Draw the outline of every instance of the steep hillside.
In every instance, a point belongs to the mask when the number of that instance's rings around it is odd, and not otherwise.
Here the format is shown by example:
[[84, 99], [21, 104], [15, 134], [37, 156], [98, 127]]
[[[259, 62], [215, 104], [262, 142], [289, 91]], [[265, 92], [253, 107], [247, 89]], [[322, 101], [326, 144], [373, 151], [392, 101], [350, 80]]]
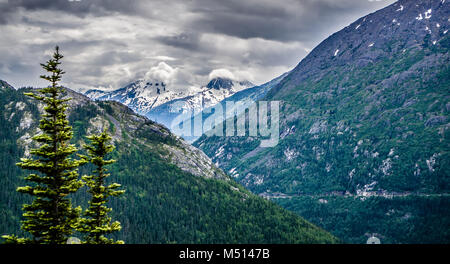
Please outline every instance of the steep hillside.
[[[373, 233], [378, 234], [383, 242], [399, 243], [450, 242], [449, 232], [450, 152], [449, 116], [450, 104], [449, 37], [448, 33], [450, 9], [448, 2], [440, 0], [408, 1], [398, 2], [379, 11], [361, 18], [322, 42], [263, 99], [281, 101], [280, 142], [275, 148], [258, 148], [261, 138], [249, 137], [203, 137], [195, 143], [223, 169], [236, 175], [238, 180], [255, 193], [274, 199], [284, 206], [338, 235], [347, 242], [362, 243]], [[360, 208], [372, 208], [362, 214]], [[400, 225], [404, 228], [395, 230]]]
[[[74, 130], [73, 143], [79, 146], [83, 144], [85, 135], [107, 128], [113, 136], [116, 148], [111, 157], [119, 161], [111, 166], [112, 181], [121, 183], [126, 190], [124, 195], [112, 201], [110, 205], [113, 209], [114, 217], [122, 223], [123, 229], [116, 236], [128, 243], [327, 243], [336, 242], [335, 238], [328, 233], [270, 202], [255, 196], [233, 181], [212, 163], [203, 153], [172, 134], [164, 127], [139, 115], [120, 103], [107, 101], [94, 102], [83, 95], [67, 90], [67, 97], [73, 98], [69, 103], [69, 120]], [[14, 166], [20, 157], [29, 155], [32, 144], [31, 137], [39, 132], [37, 126], [42, 107], [33, 100], [23, 95], [24, 89], [15, 90], [5, 82], [1, 82], [0, 93], [0, 187], [0, 234], [19, 233], [21, 206], [30, 198], [15, 191], [18, 186], [24, 185], [23, 176], [27, 173]], [[75, 204], [86, 205], [86, 196], [81, 193], [73, 198]], [[83, 167], [79, 173], [84, 174], [89, 172], [90, 167]]]

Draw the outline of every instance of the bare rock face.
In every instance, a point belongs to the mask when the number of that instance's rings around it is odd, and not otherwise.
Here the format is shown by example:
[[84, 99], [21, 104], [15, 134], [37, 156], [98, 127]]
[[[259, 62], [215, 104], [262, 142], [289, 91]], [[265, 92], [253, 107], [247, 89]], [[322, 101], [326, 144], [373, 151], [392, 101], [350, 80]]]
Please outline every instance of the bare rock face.
[[170, 152], [167, 158], [172, 163], [176, 165], [182, 170], [198, 176], [201, 176], [207, 178], [213, 178], [225, 180], [229, 180], [229, 178], [222, 170], [217, 168], [212, 162], [210, 158], [207, 156], [200, 150], [188, 144], [181, 139], [180, 140], [181, 145], [174, 146], [166, 145], [163, 147]]

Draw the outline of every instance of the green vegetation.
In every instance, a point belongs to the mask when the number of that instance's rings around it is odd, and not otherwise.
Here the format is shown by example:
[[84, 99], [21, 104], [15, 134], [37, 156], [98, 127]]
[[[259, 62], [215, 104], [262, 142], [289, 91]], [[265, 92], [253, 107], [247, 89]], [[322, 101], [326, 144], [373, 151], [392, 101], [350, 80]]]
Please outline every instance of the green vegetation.
[[85, 243], [92, 244], [123, 244], [123, 241], [116, 241], [106, 238], [105, 235], [113, 233], [121, 229], [120, 223], [117, 221], [111, 223], [111, 218], [107, 214], [113, 210], [105, 205], [110, 196], [117, 197], [125, 192], [122, 190], [116, 190], [121, 184], [113, 183], [105, 186], [105, 179], [111, 175], [107, 173], [105, 166], [117, 162], [114, 160], [104, 160], [105, 156], [113, 150], [114, 146], [108, 143], [111, 139], [107, 132], [103, 131], [100, 135], [93, 135], [86, 137], [91, 141], [91, 145], [85, 145], [84, 148], [88, 150], [89, 155], [88, 160], [96, 166], [95, 174], [83, 176], [82, 179], [89, 188], [88, 192], [93, 196], [89, 202], [89, 207], [84, 213], [85, 218], [80, 219], [78, 230], [86, 235]]
[[[427, 224], [443, 227], [450, 225], [450, 210], [448, 206], [435, 210], [422, 210], [423, 195], [444, 195], [450, 193], [450, 138], [449, 129], [450, 98], [449, 37], [445, 36], [434, 45], [397, 49], [390, 47], [389, 53], [360, 67], [351, 63], [341, 64], [331, 62], [309, 77], [293, 72], [282, 82], [282, 86], [270, 91], [264, 100], [281, 100], [280, 143], [274, 148], [258, 149], [260, 138], [243, 138], [203, 137], [193, 144], [199, 147], [226, 171], [234, 170], [238, 175], [237, 180], [254, 193], [282, 194], [295, 197], [338, 195], [348, 194], [352, 197], [369, 195], [380, 196], [384, 194], [416, 194], [402, 200], [402, 207], [409, 208], [414, 222], [405, 225], [410, 229], [407, 236], [396, 232], [396, 225], [384, 224], [385, 218], [351, 217], [373, 199], [355, 202], [342, 198], [339, 203], [309, 207], [305, 198], [276, 200], [282, 206], [294, 211], [306, 219], [328, 230], [345, 242], [361, 243], [366, 232], [380, 233], [386, 242], [405, 243], [419, 243], [423, 227], [434, 240], [422, 236], [422, 241], [431, 241], [435, 243], [448, 243], [450, 239], [440, 228], [424, 228]], [[430, 209], [448, 203], [448, 195], [437, 199], [425, 200]], [[336, 216], [344, 206], [348, 212], [348, 219]], [[373, 207], [376, 213], [387, 213], [380, 207]], [[333, 222], [319, 221], [317, 214]], [[394, 215], [392, 221], [399, 221], [400, 216]], [[223, 148], [222, 153], [217, 153], [218, 148]], [[395, 203], [396, 199], [385, 201]]]
[[64, 72], [58, 68], [62, 57], [57, 46], [52, 59], [41, 66], [52, 75], [43, 75], [42, 78], [51, 82], [51, 86], [39, 90], [40, 95], [33, 93], [25, 94], [45, 104], [44, 111], [39, 127], [43, 133], [33, 137], [33, 140], [39, 143], [40, 147], [30, 151], [31, 155], [36, 155], [37, 159], [23, 158], [17, 165], [23, 169], [37, 171], [38, 173], [29, 174], [26, 178], [31, 184], [24, 187], [19, 187], [16, 191], [34, 196], [32, 203], [23, 205], [25, 219], [22, 223], [22, 229], [30, 233], [33, 238], [19, 238], [15, 236], [4, 236], [8, 243], [29, 243], [60, 244], [66, 242], [68, 238], [73, 232], [73, 227], [78, 223], [80, 208], [73, 208], [68, 196], [76, 191], [83, 185], [79, 179], [77, 169], [85, 160], [74, 160], [69, 157], [78, 149], [69, 143], [72, 137], [72, 129], [68, 124], [65, 112], [67, 107], [65, 103], [68, 99], [60, 99], [62, 87], [58, 85]]
[[[67, 95], [72, 97], [68, 111], [69, 124], [73, 126], [73, 136], [70, 142], [80, 149], [79, 154], [90, 155], [82, 147], [88, 134], [95, 134], [101, 126], [112, 136], [112, 144], [116, 147], [107, 157], [118, 161], [108, 165], [108, 182], [121, 182], [126, 192], [115, 199], [93, 201], [88, 186], [83, 186], [78, 191], [67, 196], [73, 204], [94, 211], [96, 206], [101, 204], [104, 212], [111, 207], [110, 217], [121, 223], [121, 230], [105, 237], [111, 241], [123, 240], [129, 243], [334, 243], [338, 241], [334, 236], [275, 204], [251, 193], [227, 177], [214, 166], [214, 172], [224, 178], [207, 178], [187, 172], [171, 162], [168, 148], [179, 148], [185, 157], [193, 153], [188, 149], [174, 136], [163, 127], [134, 113], [123, 105], [115, 102], [93, 102], [67, 89]], [[28, 234], [19, 229], [21, 218], [21, 204], [31, 202], [30, 197], [14, 191], [17, 187], [26, 183], [22, 176], [22, 172], [15, 164], [20, 157], [30, 155], [30, 148], [38, 146], [31, 139], [32, 135], [37, 134], [40, 111], [37, 102], [27, 98], [22, 94], [33, 90], [28, 88], [16, 90], [6, 87], [0, 89], [0, 104], [3, 110], [0, 116], [0, 165], [0, 184], [2, 188], [0, 192], [0, 234], [14, 233], [19, 237], [26, 237]], [[79, 168], [79, 175], [92, 175], [96, 164], [87, 164]], [[84, 231], [81, 227], [81, 233], [73, 233], [77, 237], [82, 236]], [[102, 232], [107, 230], [100, 227]]]
[[333, 230], [334, 235], [344, 238], [343, 242], [360, 244], [366, 242], [369, 236], [374, 235], [378, 237], [383, 244], [392, 243], [429, 244], [450, 242], [450, 230], [448, 230], [450, 201], [449, 196], [427, 196], [409, 195], [411, 196], [389, 198], [377, 197], [360, 198], [339, 196], [297, 197], [289, 199], [275, 199], [274, 201], [286, 208], [303, 216], [311, 222], [328, 230]]
[[[66, 114], [70, 98], [62, 99], [64, 88], [58, 84], [64, 72], [59, 67], [62, 57], [57, 46], [52, 58], [45, 64], [40, 65], [50, 74], [40, 76], [52, 84], [48, 87], [40, 89], [38, 93], [30, 92], [24, 94], [43, 104], [44, 113], [39, 122], [40, 133], [30, 138], [39, 146], [28, 152], [36, 158], [23, 158], [17, 164], [20, 168], [37, 172], [28, 175], [25, 179], [29, 185], [17, 188], [18, 192], [33, 196], [31, 204], [24, 204], [22, 210], [24, 211], [21, 229], [31, 234], [22, 238], [15, 235], [4, 235], [5, 243], [34, 244], [65, 244], [77, 228], [88, 235], [85, 243], [114, 243], [114, 240], [107, 239], [104, 235], [120, 230], [120, 223], [116, 222], [110, 223], [111, 219], [107, 214], [112, 210], [104, 206], [109, 196], [117, 196], [124, 192], [114, 190], [121, 186], [117, 184], [103, 185], [107, 175], [104, 166], [113, 163], [115, 160], [104, 160], [105, 155], [113, 150], [113, 146], [107, 144], [111, 137], [105, 132], [98, 136], [94, 135], [88, 137], [93, 143], [84, 147], [88, 150], [89, 159], [84, 156], [79, 160], [75, 160], [71, 157], [79, 150], [70, 142], [73, 137], [73, 131]], [[80, 218], [81, 207], [72, 207], [71, 197], [85, 184], [79, 179], [78, 168], [89, 161], [97, 166], [97, 176], [83, 176], [84, 181], [90, 189], [89, 193], [93, 196], [85, 213], [87, 218]], [[19, 129], [23, 126], [22, 121], [28, 127], [32, 121], [31, 114], [20, 121]], [[14, 89], [2, 82], [2, 93], [10, 94]], [[25, 108], [26, 103], [22, 102], [14, 105], [19, 108]], [[83, 126], [79, 121], [75, 121], [76, 125]], [[34, 113], [37, 110], [31, 107]], [[7, 133], [12, 131], [6, 128]], [[7, 137], [11, 135], [3, 135]]]
[[[116, 199], [107, 202], [106, 206], [112, 208], [111, 217], [121, 223], [122, 229], [109, 238], [134, 243], [336, 243], [337, 239], [325, 231], [313, 225], [292, 213], [285, 210], [273, 203], [250, 193], [235, 182], [203, 178], [184, 171], [167, 161], [163, 156], [167, 154], [160, 139], [156, 140], [136, 137], [133, 131], [128, 131], [128, 140], [121, 138], [114, 141], [115, 149], [111, 153], [111, 158], [118, 161], [109, 166], [110, 182], [121, 182], [126, 192]], [[0, 226], [0, 234], [11, 233], [23, 235], [19, 228], [21, 206], [28, 198], [14, 191], [16, 187], [23, 184], [20, 170], [16, 169], [15, 162], [25, 153], [24, 145], [16, 143], [24, 132], [17, 132], [16, 128], [24, 114], [20, 111], [16, 111], [17, 123], [9, 122], [0, 114], [0, 121], [4, 126], [3, 131], [12, 131], [1, 135], [0, 142], [9, 148], [2, 148], [8, 151], [0, 151], [2, 165], [0, 185], [4, 186], [0, 193], [0, 215], [2, 222]], [[87, 209], [91, 197], [86, 191], [86, 187], [82, 187], [77, 193], [71, 196], [73, 203]], [[0, 101], [8, 105], [5, 100], [19, 98], [10, 105], [23, 101], [22, 91], [4, 91]], [[80, 175], [89, 174], [94, 169], [91, 164], [79, 168]], [[26, 102], [25, 111], [38, 111], [32, 102]], [[117, 105], [113, 102], [102, 102], [111, 107], [119, 114]], [[71, 111], [72, 116], [81, 112], [90, 115], [88, 111]], [[85, 134], [75, 134], [72, 142], [76, 138], [84, 138]], [[98, 113], [103, 113], [103, 108], [97, 107]], [[91, 106], [85, 105], [79, 107], [86, 108]], [[118, 119], [118, 115], [114, 113], [114, 117]], [[87, 116], [80, 116], [81, 120]], [[125, 117], [126, 121], [132, 117]], [[124, 125], [121, 120], [122, 130]]]

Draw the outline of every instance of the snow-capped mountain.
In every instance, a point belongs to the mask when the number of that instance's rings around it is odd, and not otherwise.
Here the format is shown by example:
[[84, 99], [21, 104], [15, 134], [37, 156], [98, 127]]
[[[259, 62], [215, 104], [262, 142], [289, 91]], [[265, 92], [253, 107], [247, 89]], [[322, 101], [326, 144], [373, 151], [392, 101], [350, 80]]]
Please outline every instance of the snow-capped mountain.
[[128, 106], [136, 112], [144, 115], [149, 112], [152, 108], [167, 102], [181, 97], [186, 96], [186, 92], [178, 92], [170, 91], [165, 83], [160, 81], [138, 80], [122, 88], [110, 92], [106, 92], [99, 90], [89, 90], [84, 94], [92, 99], [101, 100], [111, 100], [120, 102]]
[[[280, 76], [262, 85], [245, 88], [254, 84], [248, 82], [231, 82], [227, 79], [223, 78], [215, 78], [210, 81], [204, 90], [193, 95], [171, 101], [153, 108], [148, 112], [146, 116], [159, 123], [163, 124], [177, 133], [173, 128], [190, 119], [190, 123], [194, 125], [194, 119], [200, 116], [202, 122], [213, 113], [210, 110], [220, 103], [225, 110], [225, 105], [227, 101], [239, 101], [244, 103], [244, 108], [252, 102], [262, 98], [271, 89], [281, 81], [288, 73], [285, 73]], [[189, 136], [183, 135], [184, 139], [191, 143], [200, 136], [194, 135]], [[191, 113], [191, 115], [186, 115], [180, 119], [179, 115], [184, 112]], [[238, 108], [234, 110], [239, 114]]]
[[210, 80], [206, 87], [202, 87], [201, 91], [195, 94], [191, 95], [185, 97], [180, 99], [186, 102], [186, 106], [190, 109], [194, 109], [199, 110], [212, 106], [233, 95], [238, 92], [255, 86], [254, 84], [248, 81], [234, 81], [230, 79], [224, 78], [213, 78], [215, 79]]
[[172, 91], [163, 81], [138, 80], [122, 88], [109, 92], [96, 89], [86, 91], [84, 95], [96, 100], [111, 100], [120, 102], [128, 106], [136, 112], [154, 119], [158, 120], [158, 116], [148, 115], [154, 108], [177, 101], [181, 101], [186, 104], [182, 108], [199, 110], [214, 105], [242, 90], [256, 86], [248, 81], [237, 81], [226, 78], [218, 77], [210, 80], [207, 85], [196, 89], [187, 89], [183, 91]]
[[85, 95], [92, 99], [97, 99], [107, 94], [109, 92], [106, 92], [102, 90], [94, 89], [92, 89], [87, 91], [86, 90]]

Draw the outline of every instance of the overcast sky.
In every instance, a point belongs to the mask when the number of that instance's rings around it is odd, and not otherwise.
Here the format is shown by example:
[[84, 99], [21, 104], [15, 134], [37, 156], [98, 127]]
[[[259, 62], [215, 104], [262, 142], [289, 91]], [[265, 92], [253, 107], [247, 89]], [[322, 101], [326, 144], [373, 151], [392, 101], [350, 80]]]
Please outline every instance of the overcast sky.
[[296, 66], [307, 53], [328, 36], [348, 25], [356, 19], [390, 4], [396, 0], [181, 0], [177, 1], [163, 0], [83, 0], [79, 1], [59, 0], [0, 0], [0, 78], [16, 87], [47, 85], [37, 77], [43, 72], [38, 64], [47, 60], [55, 45], [59, 45], [64, 56], [63, 67], [67, 73], [63, 78], [64, 84], [76, 90], [92, 88], [117, 89], [134, 80], [144, 78], [163, 79], [176, 89], [205, 85], [209, 77], [221, 74], [238, 79], [247, 79], [257, 84], [266, 82]]

